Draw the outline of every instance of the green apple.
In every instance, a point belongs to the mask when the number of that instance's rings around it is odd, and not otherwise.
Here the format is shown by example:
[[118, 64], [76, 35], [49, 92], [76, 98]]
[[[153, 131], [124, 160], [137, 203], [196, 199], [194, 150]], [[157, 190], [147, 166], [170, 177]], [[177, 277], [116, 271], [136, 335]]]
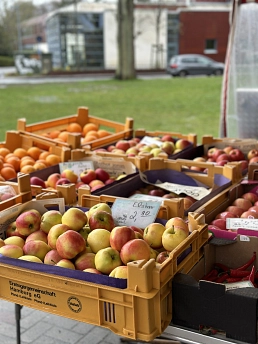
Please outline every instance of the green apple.
[[52, 226], [58, 224], [62, 223], [62, 214], [60, 211], [56, 210], [48, 210], [48, 211], [44, 213], [41, 217], [41, 220], [40, 229], [44, 232], [48, 234], [49, 231]]
[[0, 248], [0, 254], [2, 254], [4, 256], [12, 258], [18, 258], [24, 255], [23, 250], [20, 246], [12, 244], [8, 244], [1, 247]]
[[56, 266], [64, 268], [66, 268], [70, 269], [75, 270], [75, 267], [72, 261], [68, 259], [62, 258], [64, 259], [59, 260], [55, 265]]
[[119, 278], [127, 279], [128, 275], [128, 270], [127, 266], [123, 265], [119, 266], [117, 266], [117, 267], [113, 269], [109, 275], [110, 277]]
[[162, 236], [166, 228], [165, 227], [165, 226], [160, 223], [155, 223], [155, 222], [150, 224], [144, 229], [143, 238], [148, 244], [151, 247], [155, 249], [163, 247], [162, 246]]
[[95, 260], [96, 269], [100, 271], [101, 273], [109, 275], [114, 268], [118, 266], [122, 265], [122, 262], [118, 251], [110, 247], [108, 247], [100, 250], [96, 253]]
[[112, 214], [112, 212], [111, 208], [107, 203], [101, 202], [102, 203], [98, 203], [93, 206], [89, 209], [87, 213], [88, 217], [88, 218], [95, 212], [101, 210], [105, 211], [111, 214]]
[[33, 255], [24, 255], [18, 258], [18, 259], [26, 261], [34, 262], [39, 263], [43, 263], [40, 258], [37, 257]]
[[22, 238], [18, 236], [12, 236], [10, 237], [9, 237], [4, 240], [3, 239], [4, 245], [13, 244], [21, 247], [22, 249], [25, 243], [25, 240]]
[[188, 236], [187, 232], [183, 229], [179, 227], [173, 226], [171, 226], [171, 227], [165, 230], [162, 236], [162, 243], [165, 250], [170, 251], [174, 250], [179, 244], [185, 240]]

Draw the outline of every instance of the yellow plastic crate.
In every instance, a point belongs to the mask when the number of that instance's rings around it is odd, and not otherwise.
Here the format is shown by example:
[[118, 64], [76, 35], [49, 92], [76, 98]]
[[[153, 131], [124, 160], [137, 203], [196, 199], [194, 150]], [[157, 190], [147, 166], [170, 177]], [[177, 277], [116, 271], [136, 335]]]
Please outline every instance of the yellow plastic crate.
[[[120, 336], [135, 340], [151, 341], [162, 333], [172, 320], [172, 295], [171, 290], [173, 277], [178, 272], [188, 273], [195, 264], [199, 261], [203, 254], [203, 250], [199, 243], [205, 244], [208, 239], [207, 225], [203, 224], [203, 218], [196, 214], [190, 214], [192, 232], [175, 250], [171, 252], [170, 257], [160, 265], [156, 265], [155, 259], [137, 261], [128, 263], [128, 278], [126, 288], [122, 289], [113, 286], [109, 286], [74, 278], [73, 277], [74, 269], [69, 272], [69, 277], [60, 275], [59, 271], [70, 270], [59, 267], [57, 275], [28, 268], [33, 263], [22, 261], [20, 267], [13, 265], [16, 260], [11, 258], [6, 259], [0, 259], [0, 298], [18, 304], [79, 321], [106, 328]], [[12, 207], [4, 216], [0, 216], [2, 228], [5, 224], [4, 221], [11, 220], [16, 210]], [[31, 206], [34, 210], [36, 201], [32, 201], [28, 204], [23, 204], [27, 209]], [[188, 249], [188, 255], [184, 254]]]

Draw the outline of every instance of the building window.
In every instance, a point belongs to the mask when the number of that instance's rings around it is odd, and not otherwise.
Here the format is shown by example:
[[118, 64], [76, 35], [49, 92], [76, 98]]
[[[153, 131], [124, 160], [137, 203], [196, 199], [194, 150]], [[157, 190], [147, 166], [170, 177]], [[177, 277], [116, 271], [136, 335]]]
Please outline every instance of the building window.
[[217, 40], [215, 39], [207, 39], [205, 42], [205, 48], [204, 53], [209, 54], [217, 53]]

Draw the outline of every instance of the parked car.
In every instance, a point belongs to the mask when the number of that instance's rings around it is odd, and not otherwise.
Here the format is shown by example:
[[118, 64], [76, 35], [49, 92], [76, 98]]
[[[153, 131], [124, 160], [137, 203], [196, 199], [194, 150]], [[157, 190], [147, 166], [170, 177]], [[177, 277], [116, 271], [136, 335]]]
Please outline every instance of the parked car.
[[222, 75], [224, 71], [224, 63], [217, 62], [212, 59], [205, 56], [200, 55], [196, 54], [184, 54], [182, 55], [177, 55], [172, 57], [168, 65], [167, 72], [173, 76], [177, 76], [184, 77], [188, 75]]

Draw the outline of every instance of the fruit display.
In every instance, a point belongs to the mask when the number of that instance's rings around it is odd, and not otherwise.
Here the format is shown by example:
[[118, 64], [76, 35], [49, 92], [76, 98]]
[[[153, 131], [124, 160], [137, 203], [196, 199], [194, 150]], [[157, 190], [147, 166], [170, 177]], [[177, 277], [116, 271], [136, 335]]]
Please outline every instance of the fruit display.
[[105, 203], [99, 203], [86, 210], [76, 207], [70, 207], [63, 214], [58, 210], [48, 210], [42, 214], [36, 209], [23, 210], [13, 222], [9, 224], [6, 230], [6, 238], [0, 242], [0, 254], [7, 257], [26, 260], [33, 262], [54, 265], [74, 270], [78, 270], [107, 275], [117, 278], [126, 278], [126, 269], [127, 263], [137, 260], [154, 258], [157, 264], [162, 264], [164, 260], [168, 258], [170, 253], [190, 235], [188, 224], [181, 217], [173, 217], [163, 223], [155, 222], [151, 223], [145, 228], [140, 228], [135, 226], [117, 225], [110, 206]]

